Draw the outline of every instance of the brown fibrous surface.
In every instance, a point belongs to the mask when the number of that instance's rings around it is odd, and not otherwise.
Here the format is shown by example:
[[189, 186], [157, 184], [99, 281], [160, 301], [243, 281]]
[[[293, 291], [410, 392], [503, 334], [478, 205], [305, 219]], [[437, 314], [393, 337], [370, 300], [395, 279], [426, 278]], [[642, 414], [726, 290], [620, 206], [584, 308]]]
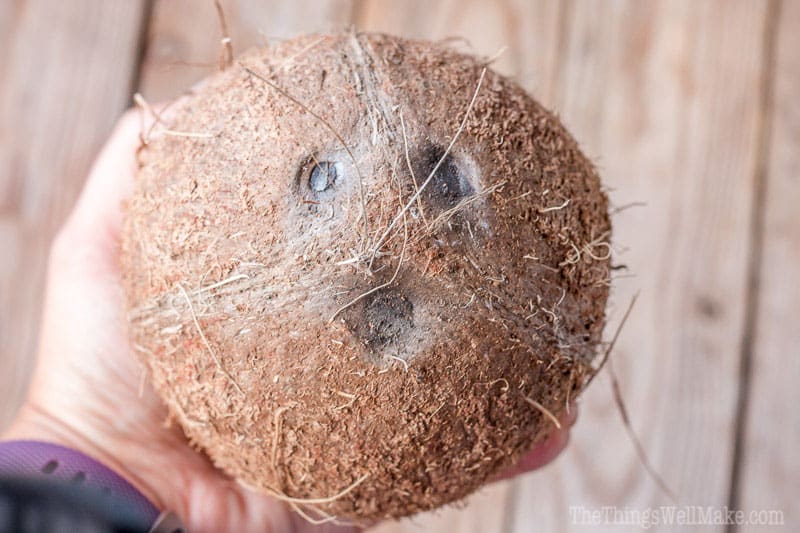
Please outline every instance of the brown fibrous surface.
[[363, 522], [407, 515], [464, 498], [549, 435], [556, 427], [547, 412], [559, 418], [593, 373], [592, 363], [599, 351], [609, 286], [610, 228], [607, 200], [595, 169], [557, 119], [511, 81], [491, 71], [480, 59], [462, 55], [440, 44], [353, 32], [303, 37], [249, 53], [174, 105], [166, 125], [172, 134], [156, 135], [141, 152], [141, 166], [126, 214], [121, 259], [133, 347], [148, 369], [154, 385], [191, 442], [219, 467], [245, 485], [283, 499], [309, 514]]

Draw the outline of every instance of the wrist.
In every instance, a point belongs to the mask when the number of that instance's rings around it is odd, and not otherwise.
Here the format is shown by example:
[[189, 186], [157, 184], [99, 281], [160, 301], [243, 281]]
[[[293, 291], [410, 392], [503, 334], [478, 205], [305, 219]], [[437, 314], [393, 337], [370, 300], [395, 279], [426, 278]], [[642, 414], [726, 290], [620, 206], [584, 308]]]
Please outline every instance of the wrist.
[[65, 421], [34, 405], [26, 404], [8, 429], [0, 436], [0, 440], [37, 441], [59, 445], [78, 452], [100, 463], [124, 479], [160, 510], [165, 510], [165, 500], [147, 475], [147, 470], [143, 473], [137, 466], [137, 461], [133, 461], [123, 453], [130, 444], [112, 442], [112, 436], [94, 432], [90, 434], [83, 430], [75, 427]]
[[[126, 480], [105, 465], [81, 452], [54, 443], [35, 440], [11, 440], [0, 442], [0, 497], [4, 507], [12, 506], [12, 514], [19, 516], [37, 516], [44, 523], [59, 522], [58, 530], [97, 529], [88, 525], [106, 524], [109, 530], [150, 531], [158, 524], [167, 520], [146, 497]], [[16, 521], [4, 513], [5, 517], [0, 516], [0, 529], [13, 528]], [[48, 531], [55, 530], [50, 527], [43, 527]]]

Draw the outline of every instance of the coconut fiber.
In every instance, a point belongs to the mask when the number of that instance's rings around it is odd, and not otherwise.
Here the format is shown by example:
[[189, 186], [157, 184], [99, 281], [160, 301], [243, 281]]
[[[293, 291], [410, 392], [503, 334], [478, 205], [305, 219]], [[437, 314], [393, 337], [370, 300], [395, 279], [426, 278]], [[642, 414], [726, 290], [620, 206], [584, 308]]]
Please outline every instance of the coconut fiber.
[[193, 445], [243, 485], [283, 499], [310, 516], [347, 518], [363, 523], [411, 514], [463, 498], [543, 441], [591, 376], [601, 340], [609, 281], [610, 229], [607, 200], [596, 171], [558, 120], [514, 83], [490, 70], [482, 60], [455, 52], [442, 44], [351, 32], [303, 37], [249, 52], [172, 106], [141, 153], [134, 194], [127, 207], [121, 260], [132, 342], [154, 385]]

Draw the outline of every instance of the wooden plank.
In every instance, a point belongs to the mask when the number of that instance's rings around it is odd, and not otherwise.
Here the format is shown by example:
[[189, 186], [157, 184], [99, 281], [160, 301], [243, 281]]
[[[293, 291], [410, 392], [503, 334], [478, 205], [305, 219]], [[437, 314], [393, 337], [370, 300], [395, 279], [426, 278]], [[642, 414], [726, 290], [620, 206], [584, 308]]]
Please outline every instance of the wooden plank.
[[[773, 83], [769, 143], [766, 153], [766, 178], [762, 226], [763, 244], [758, 283], [760, 290], [755, 311], [756, 317], [749, 402], [746, 413], [745, 434], [739, 482], [740, 497], [737, 505], [745, 511], [782, 510], [787, 530], [798, 530], [800, 526], [800, 457], [797, 450], [800, 439], [800, 349], [800, 281], [798, 275], [800, 258], [800, 124], [800, 2], [784, 2], [776, 15], [777, 33], [775, 62], [772, 69]], [[746, 527], [741, 531], [774, 530], [774, 526]]]
[[[538, 99], [547, 105], [552, 100], [556, 68], [556, 55], [560, 40], [559, 31], [563, 14], [559, 3], [546, 1], [508, 0], [494, 0], [440, 1], [418, 0], [395, 2], [387, 0], [369, 0], [362, 3], [356, 14], [356, 27], [361, 30], [387, 32], [413, 38], [440, 40], [460, 36], [467, 40], [455, 40], [451, 43], [456, 49], [492, 58], [502, 51], [493, 64], [493, 68], [516, 79], [535, 94]], [[397, 522], [385, 523], [375, 529], [375, 533], [428, 532], [470, 532], [503, 531], [509, 518], [512, 485], [506, 481], [484, 488], [461, 505], [423, 514]]]
[[[150, 27], [147, 54], [143, 65], [141, 91], [148, 100], [156, 102], [173, 98], [204, 77], [216, 71], [219, 66], [221, 29], [217, 12], [212, 1], [200, 2], [193, 0], [159, 0], [155, 5]], [[342, 30], [350, 24], [353, 0], [305, 0], [290, 2], [278, 0], [261, 1], [255, 0], [222, 0], [222, 4], [236, 56], [250, 47], [265, 43], [272, 39], [282, 39], [302, 33]]]
[[[623, 210], [614, 219], [615, 262], [627, 265], [636, 278], [617, 281], [610, 315], [613, 329], [635, 291], [642, 295], [618, 342], [614, 358], [633, 424], [655, 466], [678, 495], [678, 504], [726, 506], [735, 430], [740, 344], [743, 335], [754, 183], [760, 122], [759, 102], [766, 3], [739, 1], [638, 1], [605, 2], [573, 2], [567, 42], [561, 60], [557, 104], [568, 127], [596, 160], [616, 206], [644, 200], [646, 207]], [[584, 395], [572, 445], [553, 467], [521, 481], [512, 531], [570, 531], [577, 528], [570, 513], [571, 505], [595, 509], [606, 505], [643, 509], [672, 503], [646, 475], [622, 429], [605, 375]]]
[[0, 425], [1, 429], [9, 422], [21, 402], [31, 369], [38, 325], [47, 251], [51, 237], [72, 206], [93, 158], [120, 113], [129, 103], [129, 90], [138, 57], [138, 44], [144, 6], [143, 0], [119, 2], [29, 0], [4, 4], [0, 12], [3, 21], [0, 90], [0, 251]]

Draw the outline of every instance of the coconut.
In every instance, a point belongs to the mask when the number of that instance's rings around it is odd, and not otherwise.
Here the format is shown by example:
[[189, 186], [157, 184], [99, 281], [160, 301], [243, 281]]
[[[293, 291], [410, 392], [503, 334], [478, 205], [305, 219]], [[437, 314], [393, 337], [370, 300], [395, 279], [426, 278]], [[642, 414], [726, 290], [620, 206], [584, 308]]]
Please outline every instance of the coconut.
[[513, 82], [489, 69], [485, 61], [455, 52], [442, 44], [353, 32], [302, 37], [248, 53], [172, 107], [159, 135], [146, 145], [124, 225], [121, 260], [133, 344], [156, 388], [190, 441], [219, 467], [244, 485], [284, 500], [302, 510], [364, 522], [403, 516], [461, 499], [508, 467], [554, 431], [557, 422], [594, 373], [593, 361], [598, 354], [608, 293], [610, 225], [607, 200], [596, 171], [558, 120]]

